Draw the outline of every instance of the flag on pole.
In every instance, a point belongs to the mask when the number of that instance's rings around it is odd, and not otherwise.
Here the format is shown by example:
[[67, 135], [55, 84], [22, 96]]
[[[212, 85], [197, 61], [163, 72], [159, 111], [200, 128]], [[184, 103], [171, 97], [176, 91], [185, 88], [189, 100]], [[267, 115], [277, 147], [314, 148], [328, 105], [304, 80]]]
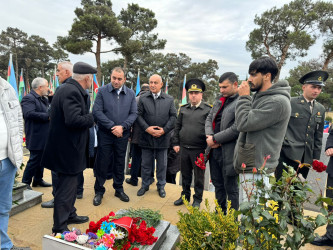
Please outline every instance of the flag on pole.
[[12, 61], [12, 56], [10, 53], [10, 57], [8, 67], [8, 75], [7, 80], [14, 89], [16, 93], [17, 97], [19, 97], [18, 93], [16, 80], [15, 75], [14, 69]]
[[23, 77], [23, 69], [21, 69], [20, 79], [19, 86], [19, 99], [20, 103], [23, 97], [24, 96], [26, 95], [25, 85]]
[[50, 74], [49, 87], [54, 93], [54, 87], [52, 81], [52, 77]]
[[182, 105], [187, 104], [186, 90], [185, 87], [186, 79], [186, 75], [185, 73], [183, 85], [182, 98], [182, 104], [181, 102]]
[[93, 74], [93, 92], [94, 90], [93, 95], [93, 100], [95, 100], [98, 90], [98, 85], [97, 81], [96, 74]]
[[137, 83], [136, 88], [136, 96], [139, 94], [140, 90], [140, 69], [138, 69]]
[[102, 82], [102, 86], [106, 85], [105, 84], [104, 80], [104, 76], [103, 75]]
[[166, 82], [165, 93], [168, 94], [168, 78]]

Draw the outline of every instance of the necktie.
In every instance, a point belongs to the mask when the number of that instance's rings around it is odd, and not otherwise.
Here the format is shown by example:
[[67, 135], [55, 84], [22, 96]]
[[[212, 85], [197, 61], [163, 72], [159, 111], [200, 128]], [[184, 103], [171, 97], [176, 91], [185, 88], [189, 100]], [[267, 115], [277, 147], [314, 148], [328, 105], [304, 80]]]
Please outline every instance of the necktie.
[[308, 102], [308, 104], [310, 108], [311, 114], [313, 109], [312, 102]]
[[154, 99], [155, 101], [158, 97], [158, 95], [156, 94], [154, 94]]

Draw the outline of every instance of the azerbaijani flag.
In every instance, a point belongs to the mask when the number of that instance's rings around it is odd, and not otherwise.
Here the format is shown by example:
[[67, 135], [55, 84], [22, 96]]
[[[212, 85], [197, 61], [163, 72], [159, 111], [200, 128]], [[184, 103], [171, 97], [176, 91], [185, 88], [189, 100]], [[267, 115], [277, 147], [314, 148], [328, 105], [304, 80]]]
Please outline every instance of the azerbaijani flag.
[[93, 96], [93, 100], [95, 100], [98, 90], [98, 85], [97, 81], [96, 74], [93, 74], [93, 92], [94, 90]]
[[105, 84], [104, 80], [104, 76], [103, 75], [102, 82], [102, 86], [106, 85]]
[[183, 85], [182, 98], [182, 104], [181, 102], [182, 105], [187, 104], [186, 90], [185, 87], [186, 79], [186, 75], [185, 73]]
[[168, 94], [168, 79], [166, 82], [165, 93]]
[[10, 58], [8, 66], [8, 75], [7, 80], [14, 89], [16, 93], [17, 97], [19, 97], [18, 93], [16, 80], [15, 75], [14, 69], [12, 61], [12, 56], [10, 53]]
[[140, 69], [138, 69], [137, 86], [136, 84], [136, 96], [139, 94], [140, 90]]
[[20, 103], [23, 97], [24, 96], [26, 95], [25, 85], [23, 77], [23, 69], [21, 69], [20, 79], [19, 86], [19, 99]]

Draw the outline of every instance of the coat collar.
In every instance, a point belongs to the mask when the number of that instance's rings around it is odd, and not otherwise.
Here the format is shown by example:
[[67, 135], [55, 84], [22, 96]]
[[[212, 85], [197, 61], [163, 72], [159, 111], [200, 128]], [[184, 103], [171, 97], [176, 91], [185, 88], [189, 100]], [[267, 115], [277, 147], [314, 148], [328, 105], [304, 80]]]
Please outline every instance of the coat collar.
[[67, 83], [72, 84], [76, 86], [83, 96], [87, 96], [88, 95], [87, 93], [83, 88], [77, 81], [73, 79], [69, 79], [66, 83], [67, 85]]
[[[113, 87], [111, 83], [110, 83], [105, 86], [107, 86], [107, 90], [111, 93], [114, 89], [115, 90]], [[125, 83], [122, 87], [122, 89], [120, 93], [124, 92], [124, 94], [127, 94], [128, 89], [127, 88], [125, 85]]]

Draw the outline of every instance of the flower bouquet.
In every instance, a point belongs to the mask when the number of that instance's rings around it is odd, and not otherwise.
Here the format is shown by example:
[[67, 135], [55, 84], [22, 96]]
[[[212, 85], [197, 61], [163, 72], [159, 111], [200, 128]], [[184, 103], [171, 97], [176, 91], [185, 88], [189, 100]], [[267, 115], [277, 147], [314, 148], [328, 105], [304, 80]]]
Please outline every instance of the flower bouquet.
[[[84, 234], [78, 229], [73, 228], [71, 231], [66, 231], [61, 234], [54, 235], [56, 238], [81, 245], [90, 249], [107, 250], [111, 249], [124, 250], [130, 249], [133, 250], [138, 250], [140, 246], [151, 245], [157, 241], [158, 237], [153, 236], [156, 227], [146, 225], [152, 223], [151, 218], [146, 216], [148, 214], [153, 214], [155, 221], [161, 218], [160, 213], [147, 209], [141, 209], [139, 210], [130, 210], [120, 215], [116, 215], [113, 211], [96, 222], [92, 221], [89, 223], [89, 227]], [[141, 215], [143, 216], [136, 216]]]

